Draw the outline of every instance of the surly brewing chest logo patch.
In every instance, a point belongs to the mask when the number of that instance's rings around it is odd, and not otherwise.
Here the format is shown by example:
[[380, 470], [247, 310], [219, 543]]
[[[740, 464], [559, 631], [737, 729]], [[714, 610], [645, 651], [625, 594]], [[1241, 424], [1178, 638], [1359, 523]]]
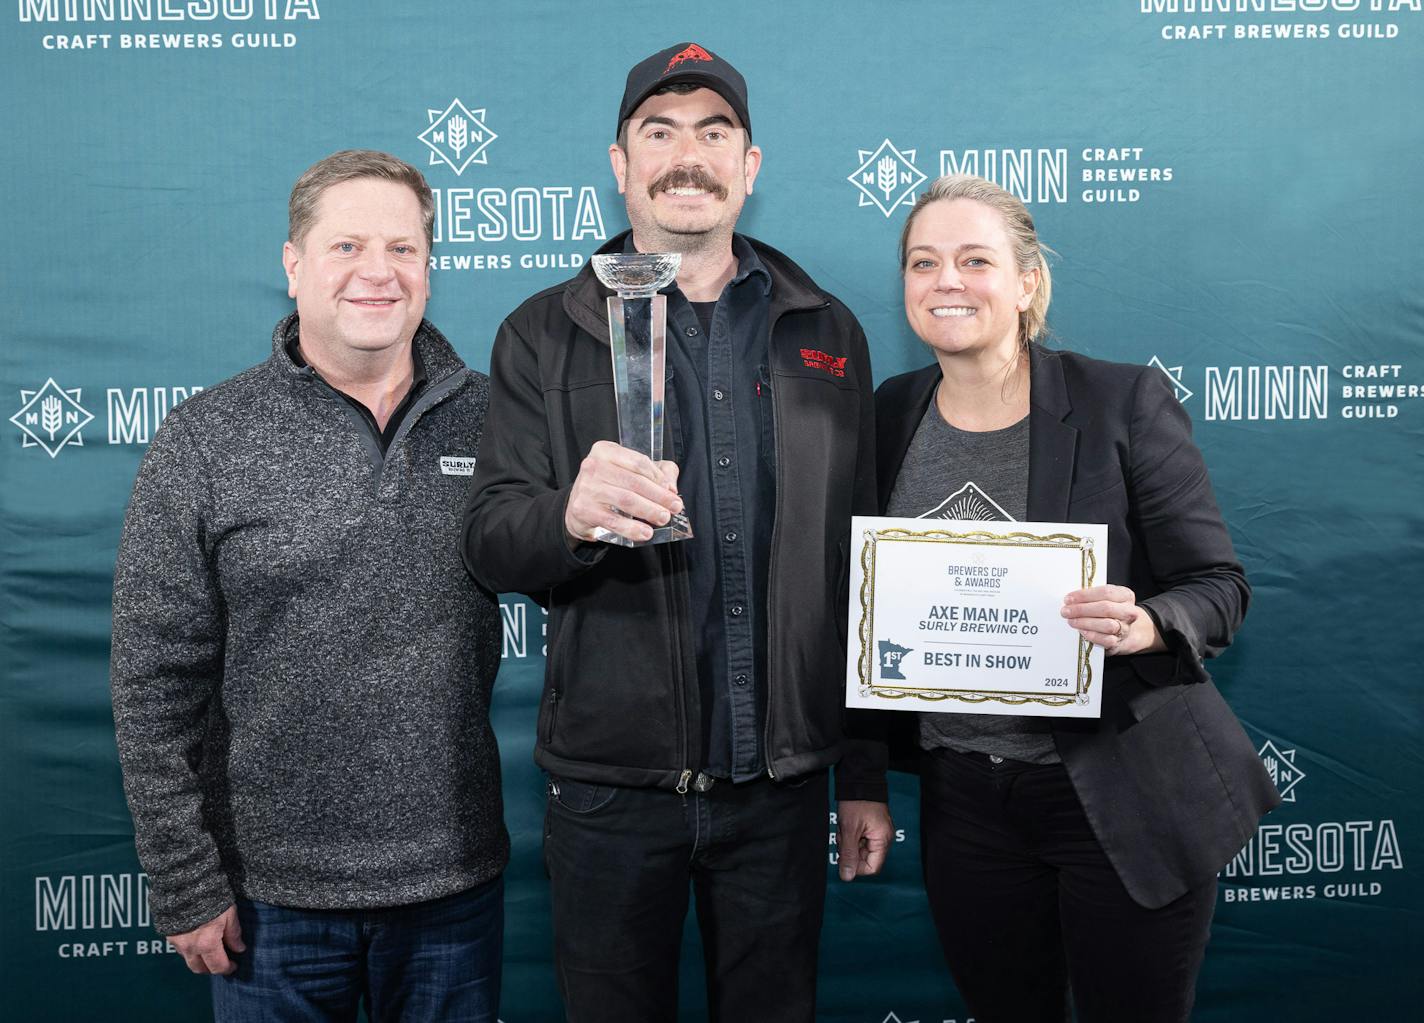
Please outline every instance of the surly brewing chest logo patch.
[[848, 357], [837, 357], [819, 350], [803, 348], [798, 351], [805, 367], [821, 370], [837, 378], [845, 378], [845, 367]]

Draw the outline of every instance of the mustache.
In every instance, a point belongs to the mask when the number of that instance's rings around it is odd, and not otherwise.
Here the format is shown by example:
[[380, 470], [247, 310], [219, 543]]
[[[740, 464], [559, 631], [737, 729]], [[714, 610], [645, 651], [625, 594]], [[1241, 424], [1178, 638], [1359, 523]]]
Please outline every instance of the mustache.
[[703, 168], [696, 167], [675, 168], [653, 181], [648, 188], [649, 199], [655, 197], [658, 193], [674, 188], [696, 188], [712, 194], [719, 200], [726, 200], [728, 193], [727, 188], [709, 175]]

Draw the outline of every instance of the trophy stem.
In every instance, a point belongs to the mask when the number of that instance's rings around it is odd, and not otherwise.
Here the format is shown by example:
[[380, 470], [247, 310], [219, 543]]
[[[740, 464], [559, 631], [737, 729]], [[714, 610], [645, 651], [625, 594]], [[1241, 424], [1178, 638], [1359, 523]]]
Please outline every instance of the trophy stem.
[[608, 297], [610, 336], [621, 445], [644, 454], [656, 461], [662, 460], [663, 416], [665, 393], [666, 296], [658, 294], [647, 298], [616, 296]]
[[[646, 455], [655, 462], [662, 460], [665, 404], [666, 296], [656, 293], [650, 296], [613, 295], [607, 299], [611, 351], [619, 429], [619, 444]], [[692, 531], [685, 515], [678, 514], [668, 525], [655, 529], [653, 538], [643, 543], [654, 544], [691, 537]], [[640, 546], [610, 531], [600, 530], [597, 538], [606, 542], [627, 546]]]

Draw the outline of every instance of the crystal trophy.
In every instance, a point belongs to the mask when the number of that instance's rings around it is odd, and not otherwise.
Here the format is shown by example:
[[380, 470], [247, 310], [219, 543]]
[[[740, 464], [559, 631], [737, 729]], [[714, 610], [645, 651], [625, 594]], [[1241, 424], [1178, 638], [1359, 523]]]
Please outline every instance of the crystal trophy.
[[[675, 279], [681, 262], [681, 254], [620, 253], [592, 256], [593, 269], [601, 283], [616, 292], [607, 301], [620, 444], [657, 462], [663, 459], [666, 333], [666, 297], [657, 293]], [[642, 546], [689, 538], [694, 534], [685, 515], [678, 513], [665, 526], [655, 527], [652, 539], [636, 542], [601, 527], [594, 533], [598, 540], [623, 546]]]

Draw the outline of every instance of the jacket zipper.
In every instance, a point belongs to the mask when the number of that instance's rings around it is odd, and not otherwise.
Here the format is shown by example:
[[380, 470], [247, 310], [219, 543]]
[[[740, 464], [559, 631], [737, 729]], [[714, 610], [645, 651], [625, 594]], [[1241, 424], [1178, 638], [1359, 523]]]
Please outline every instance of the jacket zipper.
[[546, 745], [552, 744], [553, 740], [556, 721], [558, 710], [559, 692], [556, 690], [551, 690], [548, 698], [549, 708], [549, 712], [548, 725], [545, 731], [544, 741]]
[[[688, 683], [683, 668], [681, 630], [676, 627], [677, 615], [672, 615], [674, 626], [669, 632], [675, 647], [678, 681], [675, 688], [678, 724], [678, 744], [677, 759], [684, 763], [676, 788], [677, 794], [685, 796], [693, 770], [687, 763], [689, 758], [688, 743], [689, 723], [685, 688]], [[679, 413], [669, 384], [673, 376], [673, 367], [665, 365], [665, 406], [667, 414], [664, 420], [664, 458], [670, 447], [672, 460], [680, 464], [679, 435], [674, 417]], [[669, 601], [676, 596], [677, 583], [673, 580], [676, 573], [670, 570], [677, 555], [672, 544], [665, 544], [659, 554], [666, 570], [665, 577]]]
[[[775, 571], [780, 535], [781, 506], [784, 490], [778, 481], [772, 540], [769, 555], [767, 591], [765, 596], [767, 612], [767, 653], [765, 674], [767, 706], [763, 736], [767, 776], [774, 781], [777, 777], [772, 754], [774, 699], [773, 677], [775, 660], [773, 638], [776, 618], [773, 614], [772, 591], [776, 575]], [[782, 433], [779, 404], [776, 399], [777, 387], [771, 387], [771, 394], [774, 442], [778, 469], [786, 463], [781, 444]], [[816, 312], [829, 306], [829, 301], [816, 306], [783, 311], [768, 325], [768, 376], [774, 375], [773, 338], [780, 320], [788, 312]]]
[[392, 439], [389, 448], [393, 449], [410, 433], [420, 418], [434, 407], [442, 403], [452, 394], [462, 386], [468, 377], [458, 378], [459, 370], [431, 384], [408, 411], [397, 433]]
[[[774, 655], [773, 638], [775, 627], [775, 617], [773, 613], [772, 592], [776, 576], [775, 569], [780, 534], [779, 525], [783, 488], [778, 480], [776, 488], [776, 499], [773, 517], [773, 534], [768, 555], [769, 561], [765, 599], [767, 625], [765, 678], [766, 692], [766, 714], [763, 733], [763, 750], [767, 775], [774, 781], [777, 776], [773, 765], [772, 746], [772, 725], [774, 705], [773, 694]], [[779, 404], [775, 397], [779, 387], [770, 387], [773, 430], [773, 443], [778, 471], [785, 464], [780, 442], [782, 434]], [[774, 376], [774, 363], [772, 341], [780, 316], [768, 326], [767, 370], [769, 379]]]

